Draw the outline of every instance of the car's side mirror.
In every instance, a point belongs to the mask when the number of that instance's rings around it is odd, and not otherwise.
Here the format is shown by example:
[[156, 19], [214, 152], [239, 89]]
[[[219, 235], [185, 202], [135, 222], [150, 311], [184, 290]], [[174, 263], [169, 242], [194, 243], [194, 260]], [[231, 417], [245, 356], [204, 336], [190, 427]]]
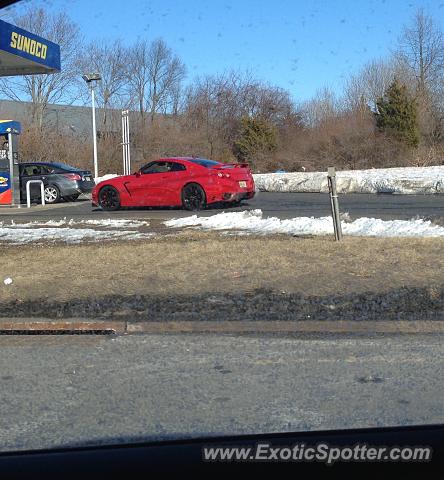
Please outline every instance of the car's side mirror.
[[141, 175], [141, 171], [139, 170], [140, 171], [137, 171], [133, 174], [137, 177], [140, 177]]

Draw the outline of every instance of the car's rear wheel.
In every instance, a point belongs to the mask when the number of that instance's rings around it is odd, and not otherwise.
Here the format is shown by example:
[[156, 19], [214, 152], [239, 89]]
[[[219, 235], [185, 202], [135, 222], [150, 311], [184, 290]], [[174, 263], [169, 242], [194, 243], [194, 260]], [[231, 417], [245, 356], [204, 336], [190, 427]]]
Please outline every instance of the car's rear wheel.
[[59, 202], [61, 197], [59, 188], [55, 185], [47, 185], [44, 189], [44, 195], [45, 203], [51, 204]]
[[193, 183], [185, 185], [182, 191], [182, 205], [184, 209], [194, 211], [204, 209], [206, 205], [206, 196], [204, 190], [199, 184]]
[[99, 195], [99, 205], [103, 210], [108, 211], [114, 211], [120, 209], [120, 197], [118, 191], [114, 187], [110, 186], [105, 186], [100, 190]]

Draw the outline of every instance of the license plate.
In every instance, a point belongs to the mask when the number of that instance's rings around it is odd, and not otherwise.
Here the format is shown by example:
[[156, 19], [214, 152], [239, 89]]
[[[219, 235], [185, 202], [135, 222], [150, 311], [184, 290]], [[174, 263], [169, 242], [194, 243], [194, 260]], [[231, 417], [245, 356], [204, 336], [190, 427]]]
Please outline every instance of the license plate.
[[84, 177], [84, 181], [91, 181], [91, 177]]
[[239, 181], [239, 186], [242, 188], [246, 188], [247, 186], [247, 185], [246, 181]]

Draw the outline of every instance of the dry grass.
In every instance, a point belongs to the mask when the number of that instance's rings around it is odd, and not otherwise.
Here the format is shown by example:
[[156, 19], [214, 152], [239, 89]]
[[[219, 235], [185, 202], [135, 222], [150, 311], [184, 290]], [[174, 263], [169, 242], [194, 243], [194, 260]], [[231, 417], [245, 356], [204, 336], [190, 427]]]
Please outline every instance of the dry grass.
[[288, 292], [298, 292], [310, 295], [322, 295], [369, 291], [380, 292], [403, 286], [431, 286], [444, 284], [444, 239], [392, 239], [346, 238], [340, 245], [329, 238], [294, 238], [286, 236], [258, 237], [225, 237], [217, 234], [186, 231], [174, 236], [162, 237], [147, 241], [75, 245], [31, 245], [2, 247], [1, 280], [8, 276], [13, 279], [13, 285], [6, 286], [0, 282], [0, 301], [51, 298], [61, 300], [113, 294], [161, 294], [246, 291], [262, 287]]

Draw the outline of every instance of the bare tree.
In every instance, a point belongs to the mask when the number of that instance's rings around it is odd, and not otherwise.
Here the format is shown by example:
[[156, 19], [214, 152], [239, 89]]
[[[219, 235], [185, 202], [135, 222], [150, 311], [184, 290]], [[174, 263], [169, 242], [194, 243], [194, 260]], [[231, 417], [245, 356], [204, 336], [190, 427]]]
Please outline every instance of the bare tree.
[[243, 73], [231, 71], [223, 74], [206, 76], [197, 78], [187, 90], [185, 112], [189, 127], [203, 132], [210, 156], [216, 155], [225, 156], [224, 152], [231, 152], [233, 142], [237, 135], [243, 117], [254, 118], [260, 118], [274, 127], [283, 127], [289, 120], [294, 121], [294, 106], [289, 94], [285, 90], [267, 85], [255, 79], [249, 72]]
[[404, 76], [398, 63], [393, 59], [381, 59], [377, 60], [373, 60], [364, 65], [362, 69], [356, 74], [350, 76], [346, 83], [344, 95], [345, 104], [348, 109], [358, 111], [369, 106], [374, 108], [377, 100], [383, 96], [389, 85], [393, 82], [394, 78], [403, 78]]
[[161, 109], [165, 112], [169, 111], [172, 101], [172, 96], [177, 88], [181, 83], [185, 76], [185, 66], [180, 60], [178, 56], [174, 55], [171, 50], [162, 39], [158, 39], [151, 43], [149, 51], [149, 91], [148, 99], [150, 112], [152, 122], [154, 119], [154, 115]]
[[432, 90], [444, 72], [444, 40], [443, 33], [435, 23], [432, 17], [424, 13], [424, 9], [419, 9], [414, 16], [412, 23], [404, 29], [399, 41], [399, 48], [398, 53], [400, 60], [406, 64], [411, 70], [415, 76], [417, 83], [417, 89], [420, 94], [425, 95], [428, 90]]
[[98, 104], [103, 110], [103, 116], [102, 121], [103, 127], [107, 128], [108, 112], [110, 108], [112, 108], [125, 105], [126, 101], [124, 98], [125, 93], [124, 88], [126, 84], [127, 78], [125, 70], [125, 65], [127, 53], [120, 40], [116, 40], [111, 43], [101, 42], [93, 42], [88, 45], [85, 55], [80, 64], [80, 71], [89, 72], [98, 72], [101, 76], [101, 81], [97, 83], [96, 92], [96, 99]]
[[151, 121], [154, 121], [155, 115], [160, 112], [167, 113], [173, 112], [178, 103], [178, 97], [181, 83], [185, 76], [185, 66], [166, 44], [162, 39], [157, 39], [150, 44], [144, 40], [137, 42], [130, 50], [126, 69], [130, 93], [140, 113], [142, 120], [145, 120], [146, 112], [150, 114]]
[[29, 75], [21, 77], [5, 77], [0, 80], [0, 91], [4, 96], [17, 101], [25, 100], [32, 102], [31, 117], [35, 125], [41, 129], [45, 112], [49, 103], [57, 103], [63, 100], [64, 103], [69, 103], [78, 97], [78, 85], [77, 81], [78, 71], [77, 65], [81, 39], [78, 26], [70, 20], [65, 13], [50, 14], [41, 8], [37, 9], [29, 9], [22, 15], [13, 17], [14, 24], [52, 41], [60, 46], [61, 54], [62, 69], [60, 73], [47, 75]]
[[341, 107], [340, 102], [335, 93], [329, 87], [325, 87], [318, 90], [312, 99], [308, 100], [300, 106], [303, 120], [306, 125], [310, 127], [315, 127], [339, 114]]

